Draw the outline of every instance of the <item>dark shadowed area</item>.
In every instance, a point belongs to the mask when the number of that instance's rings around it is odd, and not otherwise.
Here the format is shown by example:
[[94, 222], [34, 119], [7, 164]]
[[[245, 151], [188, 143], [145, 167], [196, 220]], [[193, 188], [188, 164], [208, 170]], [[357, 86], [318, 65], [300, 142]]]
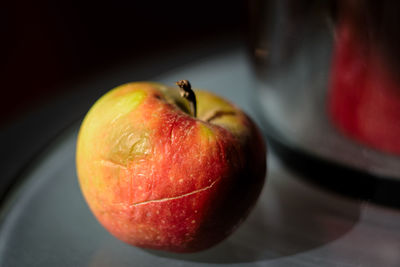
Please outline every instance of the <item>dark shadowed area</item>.
[[240, 33], [246, 20], [246, 1], [239, 0], [229, 1], [184, 1], [180, 0], [168, 1], [64, 1], [50, 1], [42, 0], [36, 1], [18, 0], [4, 2], [0, 11], [1, 54], [2, 100], [0, 107], [0, 126], [3, 126], [67, 90], [67, 85], [91, 75], [95, 75], [113, 65], [121, 64], [128, 59], [136, 58], [142, 59], [157, 52], [183, 50], [187, 45], [197, 43], [202, 44], [213, 38], [223, 35]]

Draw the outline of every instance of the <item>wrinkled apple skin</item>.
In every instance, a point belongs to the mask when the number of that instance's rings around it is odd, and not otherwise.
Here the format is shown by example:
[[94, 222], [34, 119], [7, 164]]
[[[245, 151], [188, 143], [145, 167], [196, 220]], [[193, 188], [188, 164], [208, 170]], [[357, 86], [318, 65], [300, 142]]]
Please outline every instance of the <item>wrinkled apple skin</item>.
[[179, 96], [177, 88], [170, 88], [158, 83], [138, 82], [123, 85], [112, 90], [99, 99], [85, 117], [78, 135], [76, 161], [79, 180], [82, 192], [90, 208], [100, 223], [112, 234], [119, 239], [134, 246], [178, 252], [195, 252], [212, 246], [226, 238], [246, 217], [255, 203], [264, 184], [266, 169], [266, 148], [260, 133], [252, 121], [238, 108], [214, 94], [204, 91], [196, 90], [198, 113], [197, 118], [192, 117], [187, 110], [188, 104]]

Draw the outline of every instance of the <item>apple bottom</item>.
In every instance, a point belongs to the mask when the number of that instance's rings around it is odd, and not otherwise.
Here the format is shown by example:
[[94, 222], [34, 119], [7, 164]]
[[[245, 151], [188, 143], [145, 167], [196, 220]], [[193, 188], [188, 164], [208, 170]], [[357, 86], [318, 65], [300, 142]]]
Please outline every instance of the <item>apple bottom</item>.
[[139, 203], [135, 205], [116, 204], [110, 209], [99, 212], [92, 209], [96, 217], [109, 232], [120, 240], [137, 247], [183, 253], [197, 252], [208, 248], [220, 242], [232, 233], [247, 216], [254, 205], [263, 187], [264, 177], [255, 180], [251, 170], [247, 174], [237, 175], [235, 181], [221, 179], [210, 186], [184, 195], [171, 198], [167, 198]]

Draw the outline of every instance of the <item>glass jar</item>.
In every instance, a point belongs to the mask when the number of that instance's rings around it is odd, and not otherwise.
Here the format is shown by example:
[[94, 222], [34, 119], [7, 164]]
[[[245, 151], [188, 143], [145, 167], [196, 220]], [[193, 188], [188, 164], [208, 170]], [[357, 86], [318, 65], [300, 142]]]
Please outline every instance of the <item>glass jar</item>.
[[301, 157], [308, 157], [322, 164], [329, 164], [376, 178], [380, 181], [391, 181], [390, 187], [395, 186], [400, 189], [400, 18], [400, 1], [350, 0], [325, 1], [315, 0], [256, 0], [251, 2], [251, 45], [256, 77], [258, 82], [258, 109], [264, 121], [264, 128], [272, 144], [285, 151], [285, 154], [295, 153]]

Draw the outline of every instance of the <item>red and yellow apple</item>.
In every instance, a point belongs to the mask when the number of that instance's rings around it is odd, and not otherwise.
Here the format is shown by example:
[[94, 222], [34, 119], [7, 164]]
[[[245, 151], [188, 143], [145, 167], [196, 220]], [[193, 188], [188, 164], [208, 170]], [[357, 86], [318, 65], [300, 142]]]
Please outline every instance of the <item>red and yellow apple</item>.
[[178, 252], [194, 252], [213, 246], [231, 234], [246, 217], [255, 203], [264, 184], [266, 169], [266, 147], [259, 130], [247, 115], [234, 105], [210, 92], [195, 90], [197, 102], [197, 117], [193, 116], [189, 101], [181, 96], [177, 87], [168, 87], [158, 83], [148, 82], [137, 82], [126, 84], [113, 89], [98, 100], [85, 117], [78, 136], [76, 157], [77, 171], [82, 192], [91, 210], [100, 223], [113, 235], [119, 239], [134, 246]]

